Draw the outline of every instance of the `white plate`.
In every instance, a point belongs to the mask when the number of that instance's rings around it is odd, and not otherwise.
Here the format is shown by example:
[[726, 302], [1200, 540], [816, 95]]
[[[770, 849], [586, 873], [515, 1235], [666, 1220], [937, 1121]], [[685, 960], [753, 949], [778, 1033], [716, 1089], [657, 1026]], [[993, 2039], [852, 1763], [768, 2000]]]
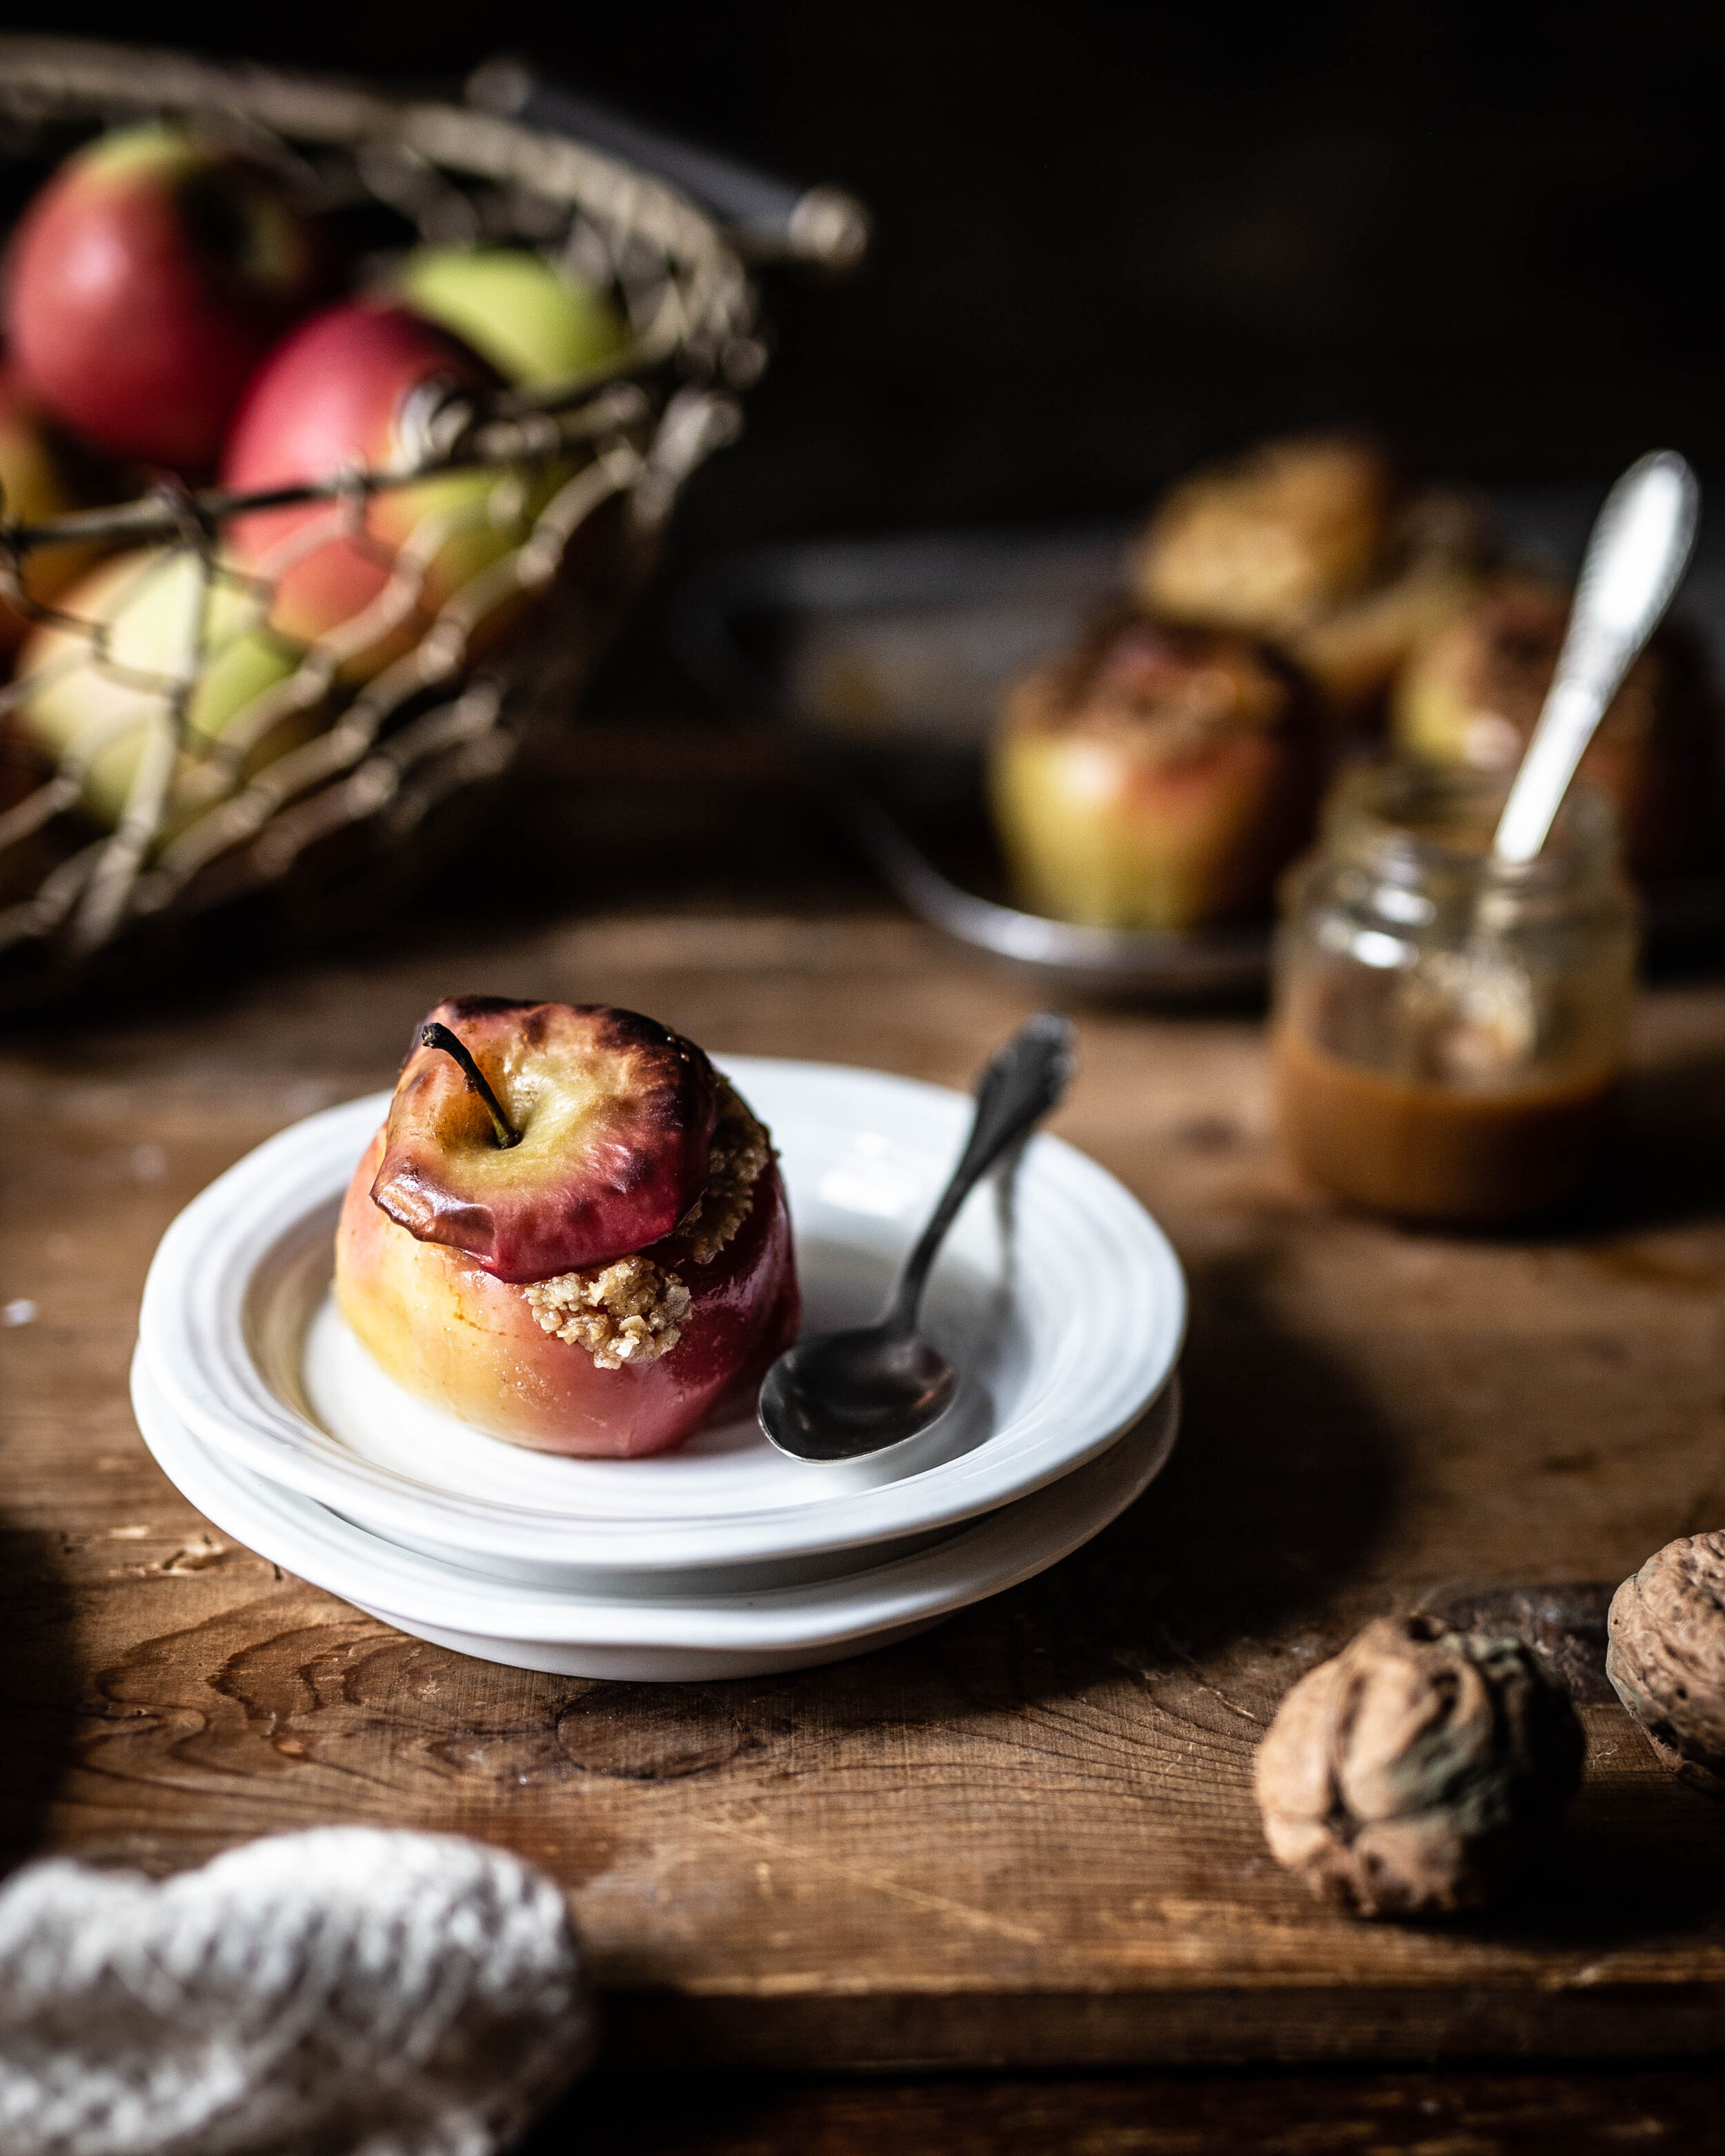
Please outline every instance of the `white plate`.
[[[393, 1383], [350, 1340], [326, 1305], [334, 1219], [347, 1179], [387, 1105], [378, 1094], [305, 1120], [255, 1150], [193, 1201], [165, 1235], [145, 1286], [140, 1342], [152, 1373], [179, 1416], [204, 1444], [392, 1540], [521, 1580], [597, 1584], [639, 1572], [828, 1563], [834, 1554], [940, 1532], [1053, 1482], [1106, 1450], [1156, 1396], [1175, 1366], [1185, 1322], [1185, 1285], [1167, 1239], [1131, 1194], [1092, 1161], [1047, 1134], [1032, 1139], [1011, 1182], [987, 1184], [968, 1203], [934, 1271], [925, 1313], [928, 1328], [964, 1374], [955, 1404], [922, 1439], [875, 1460], [836, 1466], [792, 1461], [771, 1449], [751, 1421], [702, 1432], [678, 1450], [644, 1460], [583, 1460], [529, 1452], [439, 1413]], [[773, 1130], [788, 1188], [810, 1327], [870, 1318], [954, 1159], [972, 1112], [967, 1096], [877, 1072], [738, 1057], [721, 1064]]]
[[893, 1642], [1040, 1572], [1091, 1538], [1139, 1496], [1166, 1462], [1178, 1430], [1178, 1381], [1172, 1382], [1139, 1424], [1100, 1459], [917, 1554], [811, 1586], [684, 1599], [595, 1598], [504, 1584], [381, 1541], [315, 1502], [252, 1473], [200, 1442], [172, 1409], [141, 1352], [133, 1363], [132, 1397], [139, 1426], [164, 1472], [217, 1527], [262, 1555], [403, 1630], [485, 1661], [569, 1675], [634, 1681], [680, 1681], [758, 1675], [846, 1658]]

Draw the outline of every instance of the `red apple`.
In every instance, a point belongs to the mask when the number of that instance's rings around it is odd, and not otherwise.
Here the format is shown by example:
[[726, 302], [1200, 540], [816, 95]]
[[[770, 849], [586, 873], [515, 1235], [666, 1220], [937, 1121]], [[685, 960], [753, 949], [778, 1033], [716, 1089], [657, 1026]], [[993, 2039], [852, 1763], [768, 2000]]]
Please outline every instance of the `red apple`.
[[213, 469], [229, 419], [249, 375], [285, 326], [313, 298], [321, 262], [316, 232], [265, 167], [173, 127], [144, 125], [104, 136], [68, 160], [27, 209], [12, 246], [5, 299], [6, 338], [25, 379], [47, 407], [91, 440], [112, 451], [200, 479]]
[[701, 1050], [648, 1018], [608, 1007], [469, 997], [440, 1002], [421, 1028], [446, 1027], [470, 1054], [519, 1140], [501, 1147], [481, 1098], [450, 1054], [418, 1040], [397, 1083], [372, 1199], [412, 1235], [464, 1250], [487, 1272], [508, 1281], [531, 1281], [612, 1260], [670, 1235], [705, 1188], [719, 1099], [718, 1077]]
[[[351, 511], [344, 505], [316, 504], [256, 513], [236, 521], [230, 538], [239, 559], [276, 586], [271, 626], [295, 641], [314, 642], [343, 629], [348, 678], [372, 673], [411, 646], [455, 592], [524, 540], [553, 480], [548, 473], [511, 490], [509, 474], [471, 470], [378, 493], [366, 505], [364, 536], [352, 536]], [[458, 391], [484, 392], [501, 386], [501, 377], [469, 346], [412, 311], [393, 305], [357, 301], [329, 308], [295, 330], [263, 367], [250, 387], [231, 434], [223, 470], [225, 484], [240, 491], [326, 481], [352, 468], [397, 469], [411, 449], [401, 425], [408, 399], [426, 383], [444, 382]], [[412, 540], [425, 552], [422, 581], [391, 583], [399, 551]]]
[[[500, 1146], [482, 1097], [446, 1052], [418, 1045], [408, 1059], [388, 1122], [361, 1161], [345, 1197], [337, 1232], [336, 1284], [339, 1307], [375, 1360], [408, 1389], [498, 1435], [542, 1450], [598, 1455], [639, 1455], [672, 1445], [726, 1407], [746, 1405], [770, 1363], [795, 1334], [800, 1308], [783, 1191], [765, 1131], [696, 1048], [630, 1012], [470, 998], [441, 1004], [430, 1019], [458, 1032], [521, 1141]], [[548, 1221], [575, 1234], [556, 1247], [598, 1254], [536, 1276], [486, 1262], [503, 1235], [518, 1265], [530, 1247], [544, 1252]], [[411, 1138], [415, 1168], [404, 1180], [395, 1161], [398, 1142]], [[431, 1197], [416, 1227], [393, 1204], [405, 1194], [414, 1207]], [[478, 1253], [449, 1238], [467, 1230]]]

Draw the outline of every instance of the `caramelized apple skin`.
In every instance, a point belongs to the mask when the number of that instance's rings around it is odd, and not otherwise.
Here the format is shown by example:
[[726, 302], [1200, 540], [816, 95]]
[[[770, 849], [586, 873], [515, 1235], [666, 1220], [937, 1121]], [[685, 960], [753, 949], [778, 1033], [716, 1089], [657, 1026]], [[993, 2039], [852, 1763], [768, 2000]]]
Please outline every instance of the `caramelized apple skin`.
[[1382, 448], [1345, 434], [1265, 441], [1235, 459], [1199, 471], [1165, 495], [1134, 547], [1132, 573], [1139, 599], [1154, 614], [1266, 639], [1284, 649], [1322, 691], [1332, 723], [1345, 732], [1374, 727], [1396, 670], [1415, 644], [1466, 604], [1477, 584], [1487, 533], [1480, 506], [1450, 488], [1410, 490]]
[[1265, 908], [1275, 876], [1311, 834], [1322, 755], [1316, 715], [1301, 680], [1273, 652], [1231, 634], [1167, 624], [1127, 610], [1101, 617], [1086, 643], [1065, 662], [1034, 670], [1011, 694], [991, 748], [988, 783], [997, 828], [1018, 889], [1031, 909], [1058, 919], [1106, 928], [1181, 931], [1249, 916]]
[[464, 1252], [436, 1242], [417, 1240], [372, 1199], [386, 1136], [380, 1130], [358, 1165], [344, 1200], [336, 1235], [336, 1295], [344, 1317], [377, 1362], [406, 1389], [490, 1433], [533, 1449], [578, 1456], [639, 1457], [670, 1449], [725, 1409], [746, 1409], [769, 1363], [795, 1336], [800, 1312], [788, 1211], [776, 1163], [769, 1160], [757, 1179], [749, 1210], [733, 1237], [705, 1265], [675, 1236], [644, 1253], [684, 1282], [694, 1298], [677, 1346], [653, 1363], [600, 1368], [586, 1349], [541, 1329], [521, 1287], [496, 1278]]
[[1235, 460], [1201, 470], [1173, 487], [1160, 502], [1135, 548], [1133, 566], [1138, 595], [1147, 609], [1162, 616], [1285, 641], [1365, 588], [1377, 574], [1387, 549], [1399, 487], [1386, 456], [1370, 442], [1344, 435], [1316, 435], [1265, 441]]
[[471, 996], [441, 1000], [427, 1016], [454, 1031], [475, 1060], [520, 1136], [513, 1147], [500, 1148], [489, 1116], [452, 1057], [416, 1038], [394, 1089], [373, 1197], [412, 1235], [453, 1247], [504, 1281], [530, 1282], [608, 1262], [669, 1236], [706, 1185], [719, 1084], [703, 1051], [647, 1017], [608, 1007]]

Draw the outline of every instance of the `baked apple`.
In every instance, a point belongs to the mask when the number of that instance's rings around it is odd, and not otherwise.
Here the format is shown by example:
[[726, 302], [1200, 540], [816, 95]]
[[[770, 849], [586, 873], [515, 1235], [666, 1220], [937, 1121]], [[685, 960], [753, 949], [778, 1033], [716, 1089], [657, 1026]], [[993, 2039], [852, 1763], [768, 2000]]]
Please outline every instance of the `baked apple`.
[[1230, 464], [1200, 471], [1171, 490], [1153, 516], [1137, 549], [1136, 582], [1147, 604], [1171, 615], [1286, 639], [1368, 584], [1379, 567], [1397, 490], [1387, 462], [1369, 444], [1344, 437], [1317, 437], [1264, 443]]
[[[1552, 681], [1569, 618], [1571, 598], [1559, 586], [1530, 576], [1495, 579], [1463, 613], [1417, 646], [1398, 679], [1392, 697], [1391, 726], [1399, 747], [1435, 762], [1508, 772], [1519, 762]], [[1584, 756], [1579, 769], [1616, 803], [1626, 863], [1637, 875], [1653, 878], [1686, 865], [1718, 817], [1715, 721], [1702, 660], [1680, 628], [1667, 624], [1632, 665]]]
[[1071, 659], [1032, 672], [1011, 693], [991, 751], [990, 785], [996, 824], [1018, 887], [1032, 909], [1062, 920], [1111, 928], [1188, 929], [1261, 911], [1277, 872], [1311, 835], [1322, 766], [1321, 731], [1309, 691], [1290, 664], [1270, 649], [1235, 634], [1168, 624], [1128, 609], [1103, 618]]
[[766, 1129], [696, 1045], [638, 1014], [598, 1006], [471, 997], [441, 1002], [417, 1032], [383, 1127], [366, 1152], [345, 1197], [336, 1234], [336, 1295], [342, 1315], [376, 1361], [406, 1389], [492, 1434], [536, 1449], [573, 1455], [635, 1456], [667, 1450], [724, 1409], [747, 1405], [767, 1367], [795, 1335], [800, 1308], [784, 1194]]
[[1483, 537], [1479, 514], [1466, 498], [1439, 489], [1409, 490], [1383, 450], [1364, 439], [1337, 435], [1282, 439], [1260, 444], [1234, 462], [1199, 472], [1172, 490], [1152, 516], [1133, 552], [1133, 584], [1146, 606], [1165, 616], [1267, 639], [1287, 650], [1319, 687], [1338, 720], [1352, 724], [1372, 716], [1413, 644], [1464, 605], [1476, 585]]

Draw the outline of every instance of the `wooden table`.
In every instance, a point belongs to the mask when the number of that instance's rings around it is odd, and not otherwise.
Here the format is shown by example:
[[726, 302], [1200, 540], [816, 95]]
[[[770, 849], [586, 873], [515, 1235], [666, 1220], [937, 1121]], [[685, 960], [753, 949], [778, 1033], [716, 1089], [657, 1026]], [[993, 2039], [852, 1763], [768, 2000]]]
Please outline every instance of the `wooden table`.
[[[1052, 1573], [896, 1650], [803, 1675], [704, 1686], [609, 1686], [494, 1668], [405, 1638], [225, 1540], [166, 1483], [136, 1435], [125, 1386], [142, 1275], [166, 1222], [210, 1177], [288, 1121], [389, 1080], [413, 1021], [440, 993], [475, 989], [611, 1000], [645, 1009], [716, 1049], [872, 1064], [958, 1086], [1032, 1004], [1032, 991], [896, 916], [842, 871], [783, 793], [725, 788], [726, 756], [670, 729], [654, 740], [689, 793], [677, 875], [636, 892], [596, 867], [628, 817], [595, 788], [540, 806], [567, 877], [495, 902], [506, 850], [418, 924], [333, 958], [267, 967], [218, 996], [17, 1028], [0, 1040], [0, 1427], [8, 1760], [0, 1808], [8, 1845], [172, 1868], [256, 1834], [347, 1820], [452, 1830], [509, 1845], [567, 1884], [606, 1994], [612, 2065], [1022, 2072], [1297, 2062], [1706, 2054], [1725, 2034], [1725, 1814], [1666, 1776], [1598, 1676], [1597, 1597], [1668, 1537], [1725, 1517], [1725, 988], [1669, 984], [1645, 998], [1629, 1132], [1614, 1176], [1561, 1234], [1470, 1242], [1353, 1219], [1293, 1182], [1273, 1144], [1257, 1020], [1084, 1010], [1081, 1076], [1056, 1127], [1131, 1183], [1168, 1227], [1192, 1280], [1187, 1422], [1174, 1464], [1131, 1514]], [[1532, 1626], [1574, 1683], [1590, 1739], [1586, 1783], [1542, 1887], [1513, 1914], [1460, 1929], [1367, 1926], [1317, 1906], [1267, 1858], [1249, 1790], [1252, 1750], [1282, 1691], [1370, 1614], [1435, 1601]], [[783, 2146], [839, 2148], [851, 2104], [858, 2146], [917, 2134], [906, 2093], [789, 2097]], [[685, 2137], [619, 2146], [768, 2148], [704, 2108]], [[1086, 2082], [1062, 2116], [1119, 2121], [1120, 2084]], [[1629, 2067], [1609, 2084], [1625, 2118], [1654, 2116]], [[1033, 2112], [996, 2092], [1003, 2148]], [[1206, 2147], [1199, 2123], [1183, 2140], [1098, 2138], [1096, 2147]]]

